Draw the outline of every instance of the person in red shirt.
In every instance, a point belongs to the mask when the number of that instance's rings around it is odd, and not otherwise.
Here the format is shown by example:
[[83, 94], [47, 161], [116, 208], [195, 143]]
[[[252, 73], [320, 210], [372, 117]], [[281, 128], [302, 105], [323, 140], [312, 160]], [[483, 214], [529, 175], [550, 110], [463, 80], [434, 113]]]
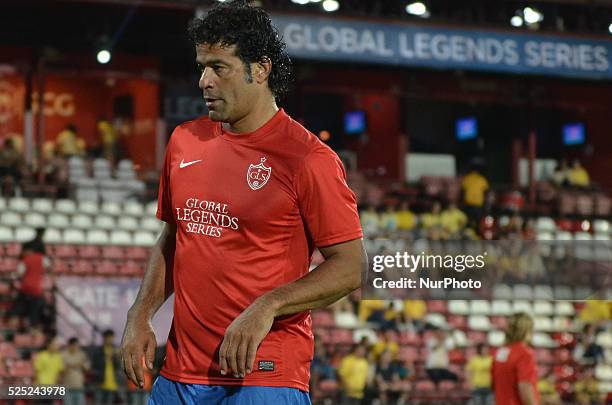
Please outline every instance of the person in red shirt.
[[499, 348], [495, 353], [492, 368], [492, 379], [495, 395], [495, 405], [540, 405], [540, 399], [537, 386], [538, 373], [533, 351], [528, 346], [533, 334], [533, 319], [525, 313], [519, 313], [509, 317], [506, 333], [506, 341], [504, 346]]
[[[311, 403], [307, 394], [313, 349], [310, 310], [325, 307], [358, 288], [367, 265], [354, 193], [347, 187], [345, 171], [337, 154], [277, 106], [275, 99], [287, 89], [291, 63], [266, 11], [241, 1], [217, 4], [203, 19], [196, 19], [190, 30], [201, 72], [199, 83], [209, 111], [207, 116], [177, 126], [167, 145], [158, 198], [158, 218], [165, 222], [137, 297], [129, 312], [122, 342], [123, 365], [129, 379], [142, 386], [143, 370], [140, 361], [144, 355], [150, 369], [156, 342], [150, 319], [170, 294], [174, 292], [174, 317], [166, 348], [166, 358], [151, 393], [150, 404], [185, 403]], [[327, 260], [309, 273], [309, 259], [317, 247]]]

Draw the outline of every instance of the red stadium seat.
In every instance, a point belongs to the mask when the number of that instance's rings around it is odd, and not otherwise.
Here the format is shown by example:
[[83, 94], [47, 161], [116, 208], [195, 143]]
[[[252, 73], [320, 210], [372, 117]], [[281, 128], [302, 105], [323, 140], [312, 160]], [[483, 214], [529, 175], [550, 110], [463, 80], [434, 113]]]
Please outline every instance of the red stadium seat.
[[101, 257], [101, 253], [99, 247], [91, 245], [84, 245], [86, 246], [82, 246], [78, 247], [78, 254], [80, 258], [87, 259], [98, 259]]
[[332, 329], [331, 335], [331, 339], [332, 343], [339, 344], [352, 345], [353, 343], [353, 335], [351, 331], [346, 329]]
[[448, 355], [449, 357], [449, 361], [452, 363], [459, 364], [463, 364], [467, 361], [466, 360], [464, 352], [458, 349], [457, 349], [450, 351]]
[[604, 194], [597, 194], [594, 199], [595, 201], [595, 215], [605, 217], [609, 216], [611, 212], [612, 203], [611, 198]]
[[449, 315], [447, 319], [447, 322], [449, 326], [451, 326], [456, 329], [461, 329], [463, 330], [467, 328], [467, 319], [465, 316], [457, 315]]
[[127, 259], [140, 260], [147, 260], [148, 258], [148, 251], [146, 248], [140, 247], [128, 247], [125, 252], [125, 256]]
[[52, 261], [52, 272], [56, 274], [65, 274], [70, 272], [70, 267], [68, 261], [60, 259], [54, 258]]
[[569, 363], [573, 361], [572, 353], [567, 349], [562, 348], [555, 351], [554, 356], [555, 363], [560, 364], [562, 364]]
[[94, 270], [94, 265], [93, 267], [92, 261], [88, 260], [81, 259], [74, 262], [73, 263], [72, 270], [74, 273], [84, 275], [89, 274], [93, 274]]
[[127, 260], [124, 265], [119, 265], [119, 272], [124, 275], [135, 276], [140, 276], [145, 273], [144, 272], [144, 267], [138, 262], [131, 260]]
[[538, 363], [546, 364], [550, 364], [554, 362], [554, 358], [549, 349], [539, 348], [535, 349], [535, 353], [536, 357]]
[[14, 339], [14, 341], [15, 347], [20, 348], [29, 348], [33, 347], [33, 338], [31, 334], [27, 333], [18, 333], [20, 334], [15, 334]]
[[9, 367], [11, 377], [16, 378], [33, 378], [34, 372], [31, 361], [27, 360], [14, 360]]
[[123, 260], [125, 256], [123, 248], [122, 248], [118, 246], [103, 246], [102, 249], [102, 257], [105, 259]]
[[5, 282], [0, 282], [0, 296], [5, 296], [10, 293], [11, 289], [11, 285], [9, 283]]
[[76, 258], [78, 256], [76, 247], [73, 245], [56, 245], [54, 249], [53, 250], [53, 256], [65, 259], [69, 259]]
[[420, 380], [422, 381], [417, 381], [415, 385], [415, 391], [422, 393], [422, 394], [434, 392], [436, 388], [433, 382], [428, 380]]
[[14, 344], [9, 342], [0, 342], [0, 357], [5, 360], [12, 359], [16, 359], [18, 358], [18, 354]]
[[13, 273], [17, 270], [18, 261], [16, 258], [12, 257], [3, 257], [5, 258], [0, 258], [0, 273], [4, 273], [8, 274]]
[[104, 260], [96, 264], [96, 273], [103, 275], [115, 275], [118, 273], [118, 269], [116, 264], [108, 260]]
[[585, 193], [579, 193], [576, 198], [576, 210], [577, 214], [583, 216], [588, 217], [592, 215], [594, 210], [594, 200], [591, 194]]
[[402, 345], [407, 345], [420, 346], [422, 342], [421, 343], [421, 339], [419, 335], [413, 332], [407, 331], [402, 331], [399, 336], [399, 343]]
[[439, 390], [442, 391], [453, 391], [457, 389], [457, 383], [452, 381], [441, 381], [438, 387]]
[[427, 311], [430, 313], [435, 312], [433, 313], [437, 313], [446, 314], [447, 312], [446, 301], [438, 300], [429, 300], [431, 301], [427, 301]]
[[497, 329], [501, 330], [505, 330], [507, 325], [507, 318], [502, 316], [495, 316], [491, 317], [491, 322], [493, 326]]
[[400, 361], [406, 361], [410, 363], [414, 363], [418, 358], [419, 353], [417, 348], [408, 346], [402, 346], [400, 349], [398, 357]]
[[324, 327], [334, 327], [335, 325], [334, 319], [332, 314], [328, 311], [324, 310], [320, 310], [318, 311], [314, 311], [312, 314], [313, 325], [315, 328]]
[[570, 366], [566, 365], [562, 365], [560, 366], [555, 366], [553, 369], [554, 374], [556, 377], [557, 381], [572, 381], [572, 382], [576, 380], [576, 372], [574, 368]]
[[486, 332], [468, 331], [467, 334], [468, 341], [472, 342], [472, 344], [477, 345], [477, 344], [486, 343], [487, 337]]
[[9, 257], [18, 257], [21, 252], [21, 245], [18, 243], [9, 243], [5, 245], [5, 254]]

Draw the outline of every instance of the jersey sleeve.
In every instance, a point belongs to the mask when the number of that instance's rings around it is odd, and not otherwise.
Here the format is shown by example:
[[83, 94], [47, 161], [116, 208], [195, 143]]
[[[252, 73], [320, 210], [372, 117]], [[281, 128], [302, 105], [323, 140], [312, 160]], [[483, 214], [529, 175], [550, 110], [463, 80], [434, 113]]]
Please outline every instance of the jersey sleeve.
[[165, 151], [163, 167], [160, 176], [158, 198], [158, 204], [156, 214], [157, 218], [163, 221], [171, 224], [175, 224], [171, 202], [170, 178], [171, 164], [172, 161], [171, 156], [171, 143], [169, 141]]
[[313, 241], [317, 247], [328, 246], [363, 237], [358, 214], [355, 196], [346, 183], [346, 174], [343, 166], [337, 155], [329, 148], [319, 147], [310, 152], [306, 157], [302, 168], [298, 174], [296, 180], [297, 195], [301, 216]]
[[537, 381], [537, 369], [534, 356], [532, 352], [526, 352], [516, 361], [517, 379], [518, 382], [530, 382]]

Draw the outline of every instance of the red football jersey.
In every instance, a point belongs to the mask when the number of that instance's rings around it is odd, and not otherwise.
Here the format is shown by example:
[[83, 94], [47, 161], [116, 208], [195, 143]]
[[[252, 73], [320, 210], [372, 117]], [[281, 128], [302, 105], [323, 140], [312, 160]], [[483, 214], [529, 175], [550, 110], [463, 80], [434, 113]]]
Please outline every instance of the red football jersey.
[[538, 404], [541, 402], [537, 388], [537, 379], [538, 373], [533, 351], [522, 342], [518, 342], [507, 346], [502, 347], [496, 350], [492, 368], [492, 379], [494, 387], [496, 405], [523, 405], [519, 395], [518, 382], [527, 382], [531, 384]]
[[236, 134], [223, 130], [221, 124], [205, 117], [182, 124], [175, 130], [168, 143], [160, 185], [157, 216], [165, 222], [177, 224], [176, 251], [174, 261], [174, 318], [168, 340], [166, 357], [161, 374], [172, 380], [188, 383], [222, 385], [282, 386], [308, 390], [310, 365], [313, 354], [313, 338], [309, 311], [276, 319], [271, 330], [259, 347], [252, 372], [243, 379], [220, 375], [218, 352], [225, 330], [233, 320], [257, 298], [267, 292], [306, 275], [314, 248], [328, 246], [362, 237], [355, 197], [346, 184], [344, 168], [336, 154], [281, 109], [263, 126], [252, 133]]
[[39, 253], [30, 253], [21, 260], [25, 266], [25, 272], [21, 280], [21, 284], [20, 291], [31, 296], [40, 297], [43, 295], [43, 281], [45, 269], [45, 256]]

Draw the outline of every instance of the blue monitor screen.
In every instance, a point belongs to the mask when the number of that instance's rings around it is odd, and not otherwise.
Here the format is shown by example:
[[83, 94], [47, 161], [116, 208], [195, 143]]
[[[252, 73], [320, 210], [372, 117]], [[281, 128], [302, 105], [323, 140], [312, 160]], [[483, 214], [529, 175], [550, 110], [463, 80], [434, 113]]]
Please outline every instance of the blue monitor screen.
[[457, 119], [456, 124], [456, 136], [458, 140], [466, 140], [476, 138], [478, 134], [478, 130], [477, 119], [473, 117], [467, 117], [463, 118]]
[[583, 123], [571, 123], [563, 126], [562, 130], [563, 134], [563, 145], [577, 145], [585, 143], [585, 127]]
[[355, 134], [362, 133], [366, 131], [366, 117], [364, 111], [354, 111], [345, 113], [344, 120], [344, 130], [346, 134]]

